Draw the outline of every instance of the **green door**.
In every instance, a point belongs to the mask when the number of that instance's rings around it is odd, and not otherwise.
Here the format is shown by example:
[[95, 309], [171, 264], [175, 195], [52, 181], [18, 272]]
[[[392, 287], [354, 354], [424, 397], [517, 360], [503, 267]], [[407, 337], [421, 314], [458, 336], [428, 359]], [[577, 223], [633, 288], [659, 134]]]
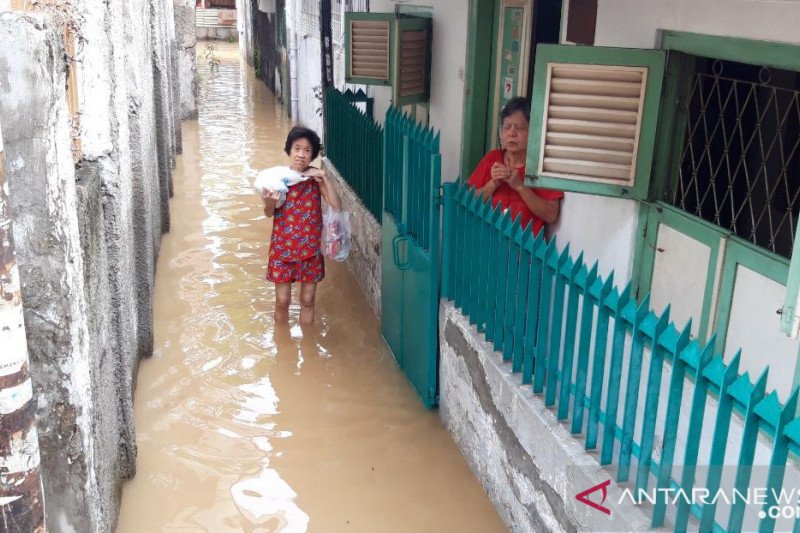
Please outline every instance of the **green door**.
[[528, 68], [530, 60], [532, 10], [532, 0], [499, 0], [496, 5], [494, 20], [494, 35], [490, 78], [492, 82], [490, 86], [490, 104], [487, 109], [487, 132], [486, 145], [487, 151], [499, 147], [498, 134], [500, 111], [509, 100], [517, 96], [527, 96], [528, 76]]
[[382, 218], [382, 270], [381, 293], [382, 317], [381, 332], [396, 360], [428, 408], [437, 404], [438, 368], [439, 240], [439, 204], [438, 197], [441, 169], [438, 134], [414, 123], [412, 119], [391, 107], [386, 116], [384, 135], [384, 206]]

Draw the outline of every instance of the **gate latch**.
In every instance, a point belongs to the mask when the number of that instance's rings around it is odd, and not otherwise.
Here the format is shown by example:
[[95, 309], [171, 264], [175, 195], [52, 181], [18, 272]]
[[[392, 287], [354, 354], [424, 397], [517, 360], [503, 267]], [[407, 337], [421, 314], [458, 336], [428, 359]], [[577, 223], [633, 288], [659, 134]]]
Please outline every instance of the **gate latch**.
[[437, 187], [436, 192], [433, 197], [434, 205], [441, 206], [443, 205], [444, 201], [444, 186], [441, 186]]

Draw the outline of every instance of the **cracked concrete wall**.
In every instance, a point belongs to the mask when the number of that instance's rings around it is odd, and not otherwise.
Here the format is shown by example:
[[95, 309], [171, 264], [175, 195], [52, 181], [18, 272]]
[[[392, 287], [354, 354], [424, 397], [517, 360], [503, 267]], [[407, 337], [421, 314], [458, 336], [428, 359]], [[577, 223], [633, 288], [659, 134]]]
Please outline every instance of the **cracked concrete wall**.
[[351, 250], [346, 262], [348, 268], [354, 276], [377, 318], [381, 318], [381, 226], [352, 189], [347, 184], [328, 158], [323, 158], [323, 166], [331, 175], [333, 184], [341, 199], [343, 210], [350, 212], [351, 233]]
[[0, 121], [11, 126], [4, 128], [14, 226], [18, 236], [19, 260], [34, 382], [39, 396], [38, 410], [48, 527], [54, 531], [112, 531], [117, 519], [122, 480], [135, 474], [136, 447], [132, 397], [140, 357], [152, 354], [152, 293], [156, 259], [162, 233], [167, 229], [175, 154], [180, 145], [179, 90], [175, 89], [177, 51], [171, 0], [133, 0], [129, 2], [73, 0], [81, 16], [81, 34], [87, 39], [79, 49], [77, 84], [81, 115], [79, 163], [76, 168], [73, 158], [65, 90], [66, 67], [62, 32], [43, 14], [1, 13], [0, 24], [0, 49]]
[[[613, 514], [608, 516], [578, 501], [575, 495], [612, 477], [600, 467], [595, 457], [586, 453], [580, 440], [573, 438], [539, 396], [533, 395], [530, 385], [521, 385], [520, 373], [511, 374], [510, 363], [503, 360], [452, 303], [443, 301], [440, 307], [440, 416], [461, 450], [472, 470], [486, 490], [510, 530], [522, 532], [567, 531], [650, 531], [650, 520], [640, 509], [629, 503], [615, 505]], [[613, 482], [608, 488], [608, 501], [620, 501], [621, 489]]]
[[196, 22], [195, 15], [195, 2], [191, 0], [173, 0], [178, 62], [178, 75], [180, 90], [180, 116], [182, 120], [196, 119], [198, 114], [197, 101], [198, 93], [196, 55], [196, 46], [197, 40], [195, 26]]
[[236, 0], [238, 40], [241, 57], [245, 60], [248, 65], [253, 65], [254, 51], [254, 27], [253, 23], [254, 17], [252, 0]]
[[166, 19], [165, 0], [150, 0], [150, 27], [152, 43], [152, 68], [154, 87], [154, 115], [156, 122], [156, 144], [158, 167], [158, 180], [160, 195], [159, 215], [162, 233], [169, 231], [170, 221], [169, 210], [170, 184], [174, 162], [174, 138], [171, 107], [172, 89], [169, 84], [169, 72], [171, 68], [171, 60], [169, 56], [168, 37], [165, 25], [158, 23]]
[[0, 41], [15, 46], [0, 46], [0, 120], [8, 126], [3, 129], [14, 232], [16, 240], [34, 392], [37, 398], [37, 425], [39, 431], [48, 528], [55, 531], [90, 531], [103, 521], [103, 507], [94, 504], [97, 488], [96, 452], [92, 426], [95, 413], [89, 345], [89, 324], [85, 296], [84, 268], [76, 206], [75, 173], [71, 150], [71, 137], [65, 87], [66, 67], [62, 31], [44, 15], [5, 12], [0, 15]]

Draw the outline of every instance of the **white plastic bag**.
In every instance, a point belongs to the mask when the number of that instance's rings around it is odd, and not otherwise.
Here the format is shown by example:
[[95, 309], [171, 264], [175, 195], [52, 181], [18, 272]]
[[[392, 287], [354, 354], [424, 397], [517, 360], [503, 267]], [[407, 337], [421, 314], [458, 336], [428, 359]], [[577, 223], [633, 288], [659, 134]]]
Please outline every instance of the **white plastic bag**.
[[322, 245], [322, 251], [324, 256], [340, 263], [348, 258], [351, 245], [351, 231], [349, 219], [349, 212], [343, 211], [335, 211], [331, 206], [327, 206], [326, 210], [323, 216]]
[[276, 202], [276, 209], [281, 207], [285, 201], [286, 195], [289, 187], [310, 178], [303, 175], [287, 166], [278, 166], [261, 170], [254, 181], [253, 186], [257, 193], [262, 196], [268, 191], [280, 193], [280, 197]]

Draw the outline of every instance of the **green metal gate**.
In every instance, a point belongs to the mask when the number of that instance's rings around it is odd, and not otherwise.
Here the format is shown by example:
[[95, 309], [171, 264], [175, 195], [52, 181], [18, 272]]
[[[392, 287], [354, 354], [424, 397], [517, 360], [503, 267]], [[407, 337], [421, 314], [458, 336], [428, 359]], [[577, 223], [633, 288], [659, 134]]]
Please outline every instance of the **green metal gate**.
[[394, 108], [389, 108], [384, 127], [384, 201], [382, 220], [382, 280], [381, 284], [382, 334], [398, 363], [406, 374], [427, 407], [434, 407], [437, 402], [439, 270], [439, 224], [441, 161], [439, 150], [439, 136], [431, 129], [415, 123], [413, 119]]

